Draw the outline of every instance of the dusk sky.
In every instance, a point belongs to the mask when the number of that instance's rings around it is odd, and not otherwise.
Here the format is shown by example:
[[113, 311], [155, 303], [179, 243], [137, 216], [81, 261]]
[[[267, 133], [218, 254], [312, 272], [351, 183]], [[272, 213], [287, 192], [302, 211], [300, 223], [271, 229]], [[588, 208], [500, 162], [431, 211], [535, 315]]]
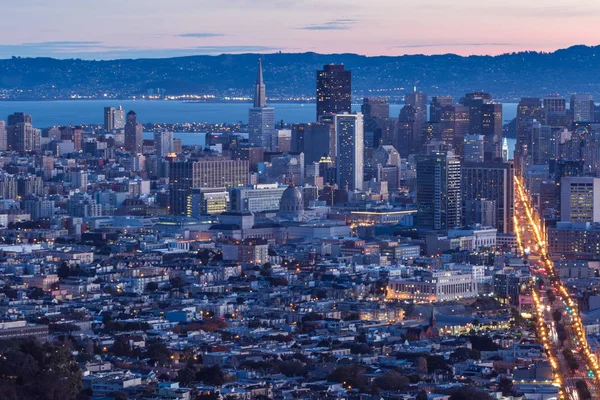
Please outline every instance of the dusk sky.
[[551, 51], [577, 44], [595, 45], [600, 43], [600, 3], [596, 0], [458, 0], [452, 1], [430, 0], [195, 0], [7, 0], [2, 3], [3, 19], [0, 28], [0, 58], [15, 56], [48, 56], [60, 58], [110, 59], [116, 58], [163, 57], [199, 54], [293, 52], [341, 53], [348, 52], [370, 55], [432, 54], [448, 53], [467, 54], [496, 54], [525, 50]]

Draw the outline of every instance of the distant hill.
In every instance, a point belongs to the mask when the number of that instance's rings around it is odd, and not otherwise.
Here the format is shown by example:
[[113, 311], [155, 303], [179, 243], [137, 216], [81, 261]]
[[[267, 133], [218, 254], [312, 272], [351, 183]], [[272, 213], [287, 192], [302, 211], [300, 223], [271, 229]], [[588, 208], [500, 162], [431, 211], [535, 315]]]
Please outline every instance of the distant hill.
[[96, 97], [115, 97], [122, 98], [146, 94], [157, 88], [164, 89], [166, 94], [211, 94], [220, 99], [250, 96], [255, 77], [257, 59], [262, 57], [268, 96], [272, 98], [314, 97], [316, 70], [329, 63], [342, 63], [353, 72], [353, 92], [356, 97], [383, 95], [397, 101], [417, 83], [419, 89], [431, 95], [453, 95], [458, 97], [469, 91], [484, 90], [493, 94], [496, 99], [511, 101], [523, 96], [544, 96], [554, 92], [564, 95], [576, 92], [593, 94], [600, 99], [600, 47], [575, 46], [550, 53], [524, 52], [496, 56], [418, 55], [369, 57], [353, 54], [279, 53], [262, 55], [252, 54], [104, 61], [62, 60], [47, 58], [16, 58], [0, 60], [0, 97], [15, 99], [69, 98], [74, 95]]

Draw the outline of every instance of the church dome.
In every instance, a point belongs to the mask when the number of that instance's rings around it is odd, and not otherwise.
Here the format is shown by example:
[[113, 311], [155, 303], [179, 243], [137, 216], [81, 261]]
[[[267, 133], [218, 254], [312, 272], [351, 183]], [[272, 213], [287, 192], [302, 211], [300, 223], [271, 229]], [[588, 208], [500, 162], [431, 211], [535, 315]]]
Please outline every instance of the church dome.
[[282, 195], [280, 205], [279, 214], [286, 217], [292, 217], [290, 218], [301, 216], [304, 210], [304, 205], [302, 193], [300, 189], [293, 184], [290, 184], [285, 190]]

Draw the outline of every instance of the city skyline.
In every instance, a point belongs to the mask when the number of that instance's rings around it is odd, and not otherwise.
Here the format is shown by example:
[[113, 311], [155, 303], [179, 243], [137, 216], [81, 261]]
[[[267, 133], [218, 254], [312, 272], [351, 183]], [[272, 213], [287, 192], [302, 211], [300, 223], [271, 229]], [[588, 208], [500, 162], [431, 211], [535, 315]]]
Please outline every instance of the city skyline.
[[[323, 5], [313, 0], [294, 2], [286, 0], [234, 1], [225, 6], [219, 3], [204, 1], [178, 0], [168, 3], [134, 0], [123, 3], [113, 0], [92, 6], [71, 0], [58, 0], [50, 7], [42, 2], [30, 0], [24, 2], [7, 4], [4, 8], [6, 15], [11, 15], [0, 28], [0, 34], [5, 38], [0, 44], [0, 59], [14, 56], [97, 59], [173, 57], [198, 54], [300, 52], [337, 53], [353, 53], [369, 55], [438, 54], [452, 53], [460, 55], [494, 55], [518, 51], [551, 51], [577, 44], [594, 45], [593, 39], [598, 32], [592, 20], [600, 14], [600, 7], [589, 0], [568, 3], [562, 0], [523, 2], [511, 0], [502, 4], [480, 4], [473, 0], [462, 0], [450, 6], [435, 0], [409, 5], [383, 0], [366, 3], [353, 0], [335, 0]], [[36, 25], [36, 30], [24, 28]], [[548, 25], [560, 28], [548, 30]]]

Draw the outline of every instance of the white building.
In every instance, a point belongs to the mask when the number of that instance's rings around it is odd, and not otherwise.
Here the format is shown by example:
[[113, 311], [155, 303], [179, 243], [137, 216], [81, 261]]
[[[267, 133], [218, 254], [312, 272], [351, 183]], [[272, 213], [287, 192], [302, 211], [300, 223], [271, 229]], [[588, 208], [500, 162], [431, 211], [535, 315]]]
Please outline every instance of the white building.
[[231, 208], [234, 211], [248, 211], [254, 213], [272, 211], [274, 212], [279, 210], [282, 196], [288, 186], [276, 184], [259, 184], [248, 187], [236, 188], [232, 189], [230, 194]]
[[173, 145], [173, 132], [169, 131], [160, 131], [154, 133], [154, 141], [155, 151], [157, 156], [162, 158], [168, 156], [168, 154], [173, 153], [174, 148]]
[[470, 272], [466, 274], [458, 271], [442, 271], [438, 272], [427, 272], [419, 277], [411, 279], [390, 279], [387, 288], [387, 297], [391, 299], [411, 300], [427, 302], [436, 301], [456, 300], [464, 298], [476, 297], [478, 295], [477, 290], [477, 283]]

